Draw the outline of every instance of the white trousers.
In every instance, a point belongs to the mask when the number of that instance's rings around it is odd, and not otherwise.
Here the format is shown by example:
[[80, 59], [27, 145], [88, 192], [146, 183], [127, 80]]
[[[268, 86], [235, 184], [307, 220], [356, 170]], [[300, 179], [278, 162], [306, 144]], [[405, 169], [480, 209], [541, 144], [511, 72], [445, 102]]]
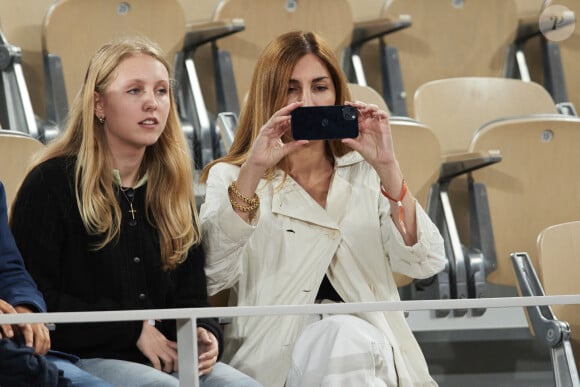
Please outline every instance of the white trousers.
[[347, 315], [333, 315], [329, 316], [319, 316], [323, 319], [307, 325], [297, 340], [292, 355], [292, 363], [285, 387], [351, 387], [356, 386], [367, 387], [397, 387], [397, 376], [394, 364], [392, 348], [383, 333], [366, 321], [358, 317]]

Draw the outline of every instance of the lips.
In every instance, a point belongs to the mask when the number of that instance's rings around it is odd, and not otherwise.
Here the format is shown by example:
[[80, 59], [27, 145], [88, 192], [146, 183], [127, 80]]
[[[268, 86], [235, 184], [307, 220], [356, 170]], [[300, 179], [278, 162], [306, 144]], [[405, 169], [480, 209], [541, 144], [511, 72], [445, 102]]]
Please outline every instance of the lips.
[[148, 118], [139, 122], [140, 125], [154, 125], [158, 124], [158, 120], [155, 118]]

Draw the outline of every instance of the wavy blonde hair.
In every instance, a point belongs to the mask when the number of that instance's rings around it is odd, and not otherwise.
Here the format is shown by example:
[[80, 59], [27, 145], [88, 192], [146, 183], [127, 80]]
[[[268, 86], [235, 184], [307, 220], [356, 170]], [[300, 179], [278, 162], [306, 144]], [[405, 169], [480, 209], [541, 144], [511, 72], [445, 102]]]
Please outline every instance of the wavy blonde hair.
[[[292, 31], [279, 36], [268, 44], [257, 61], [247, 99], [242, 108], [235, 137], [228, 153], [224, 156], [207, 164], [200, 175], [200, 182], [206, 182], [210, 167], [219, 162], [225, 162], [236, 165], [241, 165], [246, 161], [249, 152], [261, 128], [275, 112], [287, 104], [289, 79], [296, 64], [304, 55], [313, 54], [321, 60], [329, 72], [335, 88], [336, 97], [335, 104], [342, 104], [347, 100], [351, 100], [346, 78], [334, 53], [325, 40], [314, 32]], [[329, 140], [326, 145], [330, 156], [341, 156], [352, 150], [339, 140]], [[278, 165], [267, 172], [265, 178], [272, 178], [276, 168], [285, 169], [286, 160], [282, 159]], [[282, 141], [290, 141], [290, 136], [283, 136]]]
[[[103, 239], [94, 249], [100, 249], [120, 236], [121, 210], [115, 195], [112, 160], [102, 126], [96, 122], [95, 109], [95, 93], [102, 94], [114, 78], [117, 67], [124, 59], [141, 54], [149, 55], [163, 64], [171, 76], [171, 68], [162, 51], [156, 44], [143, 37], [126, 37], [103, 45], [91, 59], [83, 84], [71, 107], [65, 131], [61, 136], [50, 144], [46, 152], [37, 163], [53, 158], [65, 156], [76, 157], [75, 174], [75, 191], [78, 209], [87, 232], [94, 235], [103, 235]], [[166, 126], [157, 142], [146, 149], [140, 170], [148, 174], [145, 202], [147, 221], [158, 229], [162, 263], [165, 270], [173, 269], [186, 258], [188, 250], [200, 241], [200, 226], [195, 202], [191, 156], [178, 119], [173, 93], [173, 85], [170, 81], [170, 110]]]

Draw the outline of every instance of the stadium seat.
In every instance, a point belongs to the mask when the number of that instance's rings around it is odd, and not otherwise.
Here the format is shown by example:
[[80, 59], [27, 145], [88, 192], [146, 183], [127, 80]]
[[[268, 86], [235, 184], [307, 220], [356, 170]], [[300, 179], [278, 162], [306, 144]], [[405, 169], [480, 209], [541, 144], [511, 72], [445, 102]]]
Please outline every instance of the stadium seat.
[[[431, 81], [419, 87], [415, 94], [415, 118], [431, 127], [439, 138], [445, 160], [441, 168], [441, 174], [432, 192], [430, 209], [432, 218], [439, 227], [448, 246], [454, 246], [454, 250], [447, 252], [451, 262], [455, 262], [455, 276], [452, 282], [455, 289], [457, 298], [477, 298], [487, 293], [484, 270], [476, 270], [468, 263], [482, 260], [480, 248], [472, 242], [471, 224], [472, 219], [477, 219], [481, 212], [488, 212], [485, 202], [479, 201], [479, 207], [475, 207], [468, 201], [469, 183], [469, 172], [500, 162], [502, 156], [501, 152], [489, 153], [487, 149], [469, 153], [468, 148], [472, 137], [479, 127], [492, 120], [508, 116], [542, 113], [557, 114], [557, 108], [548, 92], [541, 86], [535, 83], [497, 77], [458, 77]], [[485, 193], [485, 185], [478, 184], [478, 189]]]
[[[461, 153], [466, 152], [473, 135], [486, 122], [508, 116], [535, 114], [556, 114], [558, 110], [548, 91], [537, 83], [498, 77], [457, 77], [431, 81], [420, 86], [414, 95], [415, 107], [415, 118], [431, 127], [439, 137], [443, 155], [452, 158], [450, 165], [456, 165], [456, 161], [462, 159]], [[453, 204], [455, 220], [461, 241], [468, 245], [469, 228], [466, 175], [459, 172], [456, 176], [452, 176], [439, 184], [438, 188], [448, 192], [450, 202]]]
[[[182, 121], [189, 123], [194, 152], [194, 160], [196, 169], [200, 170], [208, 163], [225, 152], [217, 134], [214, 121], [215, 113], [211, 113], [212, 108], [208, 108], [206, 103], [208, 98], [204, 93], [203, 80], [205, 80], [205, 90], [207, 91], [208, 81], [218, 74], [221, 80], [229, 74], [230, 81], [223, 83], [234, 84], [233, 75], [230, 68], [214, 72], [211, 65], [211, 77], [201, 75], [197, 69], [197, 62], [200, 58], [198, 52], [215, 45], [216, 41], [230, 35], [244, 30], [245, 26], [242, 20], [209, 20], [200, 22], [188, 23], [183, 47], [176, 57], [175, 66], [175, 77], [178, 81], [179, 86], [176, 91], [176, 96]], [[206, 52], [201, 52], [201, 61], [205, 66], [205, 75], [208, 69], [207, 62], [203, 56]], [[230, 95], [235, 94], [235, 86], [228, 90], [222, 90], [225, 94]], [[211, 94], [215, 95], [215, 87], [210, 87]], [[189, 130], [184, 124], [184, 130]]]
[[498, 77], [456, 77], [430, 81], [418, 87], [414, 95], [414, 101], [415, 109], [414, 118], [429, 125], [437, 134], [440, 140], [443, 153], [448, 154], [460, 152], [465, 152], [475, 131], [486, 122], [499, 118], [507, 116], [533, 114], [555, 114], [559, 111], [547, 90], [537, 83]]
[[[376, 45], [369, 44], [362, 50], [363, 61], [367, 70], [367, 81], [370, 86], [382, 92], [390, 106], [394, 105], [384, 94], [394, 92], [388, 88], [389, 83], [400, 82], [403, 88], [391, 97], [406, 104], [406, 115], [414, 116], [413, 95], [419, 86], [431, 80], [464, 76], [503, 76], [508, 46], [513, 40], [517, 30], [517, 17], [515, 4], [512, 0], [464, 1], [434, 0], [426, 2], [422, 0], [393, 0], [383, 11], [384, 15], [395, 17], [401, 15], [408, 15], [412, 21], [412, 26], [393, 34], [386, 35], [378, 44], [397, 49], [389, 54], [396, 57], [400, 64], [401, 80], [391, 79], [381, 79], [382, 69], [373, 71], [384, 56], [385, 50], [378, 50]], [[397, 110], [393, 109], [396, 115], [402, 115]]]
[[[553, 225], [542, 230], [537, 241], [538, 266], [539, 277], [545, 291], [549, 295], [579, 294], [580, 290], [577, 279], [577, 275], [580, 271], [580, 214], [575, 221]], [[551, 308], [559, 319], [565, 321], [570, 325], [572, 347], [575, 354], [577, 368], [580, 364], [580, 305], [556, 305]]]
[[13, 200], [24, 177], [35, 155], [44, 149], [44, 145], [41, 142], [27, 134], [20, 131], [0, 129], [0, 179], [4, 184], [6, 191], [8, 209]]
[[[550, 226], [542, 230], [538, 236], [537, 249], [531, 254], [537, 254], [539, 266], [534, 266], [528, 252], [514, 253], [511, 256], [519, 287], [522, 296], [565, 295], [579, 293], [577, 275], [579, 267], [580, 245], [580, 220]], [[580, 305], [555, 305], [553, 306], [532, 306], [527, 308], [529, 322], [537, 340], [550, 349], [557, 386], [580, 386], [580, 379], [578, 375], [578, 368], [580, 349], [579, 343], [580, 321]]]
[[[383, 15], [383, 10], [390, 1], [378, 1], [374, 0], [356, 1], [350, 0], [354, 21], [354, 25], [350, 43], [343, 53], [342, 66], [350, 82], [367, 86], [365, 66], [361, 57], [362, 48], [366, 45], [381, 39], [387, 35], [410, 27], [412, 22], [408, 15]], [[403, 88], [398, 81], [401, 77], [399, 62], [395, 55], [389, 54], [396, 49], [381, 47], [381, 79], [396, 80], [388, 85], [388, 92], [384, 93], [384, 97], [390, 105], [395, 114], [401, 116], [406, 115], [406, 106], [397, 98], [392, 97]]]
[[[471, 222], [471, 243], [482, 250], [483, 262], [477, 263], [479, 270], [484, 272], [486, 284], [514, 287], [516, 283], [512, 265], [508, 263], [510, 254], [517, 251], [535, 251], [537, 234], [548, 226], [580, 219], [580, 180], [578, 176], [580, 157], [577, 146], [580, 142], [580, 118], [561, 115], [538, 115], [496, 120], [485, 125], [477, 131], [468, 150], [473, 152], [498, 151], [502, 156], [501, 162], [472, 172], [469, 191], [470, 201], [476, 208], [483, 202], [489, 209], [488, 213], [481, 211], [477, 212], [477, 218]], [[540, 267], [538, 260], [532, 255], [533, 267]], [[487, 193], [480, 187], [485, 186]]]
[[348, 83], [348, 87], [353, 101], [362, 101], [366, 103], [371, 103], [377, 105], [380, 109], [390, 113], [390, 110], [387, 104], [380, 94], [374, 89], [368, 86], [365, 86], [354, 83]]
[[177, 0], [145, 0], [120, 2], [116, 0], [85, 1], [81, 0], [59, 0], [52, 5], [45, 17], [42, 32], [42, 42], [46, 75], [47, 105], [47, 120], [55, 122], [60, 128], [68, 111], [68, 104], [78, 93], [90, 58], [101, 45], [115, 38], [135, 34], [144, 35], [158, 43], [165, 52], [169, 63], [173, 63], [175, 53], [182, 48], [186, 23], [183, 9]]
[[[244, 20], [245, 30], [217, 41], [217, 49], [221, 52], [227, 52], [233, 68], [238, 105], [247, 93], [257, 58], [267, 43], [277, 36], [292, 30], [302, 30], [318, 32], [326, 40], [340, 58], [345, 47], [349, 44], [352, 32], [353, 18], [350, 5], [347, 0], [327, 0], [300, 2], [296, 1], [288, 1], [282, 2], [266, 0], [224, 0], [220, 4], [214, 16], [215, 20], [227, 20], [240, 19]], [[217, 112], [230, 111], [239, 114], [239, 106], [231, 105], [226, 101], [218, 104]], [[229, 85], [221, 85], [220, 89], [233, 87]]]

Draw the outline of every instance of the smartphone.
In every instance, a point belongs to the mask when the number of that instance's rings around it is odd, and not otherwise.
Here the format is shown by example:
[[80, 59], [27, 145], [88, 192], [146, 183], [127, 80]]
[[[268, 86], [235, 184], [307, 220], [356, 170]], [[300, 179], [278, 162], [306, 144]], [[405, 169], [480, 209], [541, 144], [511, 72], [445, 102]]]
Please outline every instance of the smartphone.
[[357, 137], [359, 133], [358, 122], [358, 110], [354, 107], [347, 105], [332, 105], [330, 106], [315, 106], [301, 107], [297, 108], [291, 112], [291, 127], [292, 135], [295, 140], [305, 139], [310, 140], [352, 138]]

